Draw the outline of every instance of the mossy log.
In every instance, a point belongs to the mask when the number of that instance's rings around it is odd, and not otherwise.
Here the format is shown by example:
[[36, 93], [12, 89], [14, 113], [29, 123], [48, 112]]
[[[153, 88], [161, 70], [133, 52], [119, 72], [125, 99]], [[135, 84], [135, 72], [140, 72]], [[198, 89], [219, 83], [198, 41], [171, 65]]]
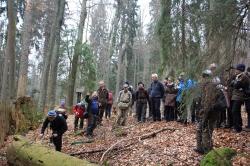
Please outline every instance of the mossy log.
[[13, 143], [7, 148], [7, 156], [8, 164], [14, 166], [91, 166], [95, 165], [85, 160], [81, 160], [63, 153], [52, 150], [42, 146], [42, 145], [31, 143], [26, 139], [21, 136], [15, 136], [14, 139]]
[[228, 148], [218, 148], [220, 149], [215, 149], [209, 152], [202, 160], [200, 165], [203, 166], [230, 166], [232, 165], [231, 161], [232, 157], [236, 155], [236, 151], [232, 149]]

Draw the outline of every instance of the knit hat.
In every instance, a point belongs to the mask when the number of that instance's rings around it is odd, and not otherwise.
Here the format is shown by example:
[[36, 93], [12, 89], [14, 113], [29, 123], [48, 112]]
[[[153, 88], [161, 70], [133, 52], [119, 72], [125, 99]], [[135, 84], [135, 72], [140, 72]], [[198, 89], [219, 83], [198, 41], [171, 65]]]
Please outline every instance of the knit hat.
[[50, 110], [47, 115], [50, 117], [56, 117], [57, 113], [56, 114], [55, 110]]
[[245, 68], [245, 64], [238, 64], [236, 67], [236, 69], [242, 72], [244, 72], [246, 67]]

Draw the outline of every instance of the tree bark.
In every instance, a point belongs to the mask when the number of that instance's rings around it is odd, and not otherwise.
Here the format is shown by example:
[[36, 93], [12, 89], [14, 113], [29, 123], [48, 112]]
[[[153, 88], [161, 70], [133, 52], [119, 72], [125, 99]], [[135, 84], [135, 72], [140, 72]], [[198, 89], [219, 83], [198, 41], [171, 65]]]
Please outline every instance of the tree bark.
[[181, 27], [181, 34], [182, 32], [181, 42], [182, 58], [182, 69], [185, 69], [185, 61], [187, 57], [186, 56], [186, 27], [185, 29], [186, 23], [186, 18], [185, 9], [186, 1], [184, 0], [182, 0], [182, 12]]
[[7, 44], [5, 52], [4, 66], [1, 92], [1, 99], [3, 100], [7, 100], [13, 97], [13, 94], [15, 90], [15, 47], [16, 27], [16, 14], [17, 14], [15, 5], [17, 1], [13, 0], [9, 0], [7, 1], [8, 11], [7, 13], [8, 17], [8, 29]]
[[32, 38], [32, 31], [33, 21], [32, 8], [35, 2], [35, 1], [30, 0], [26, 0], [26, 6], [25, 10], [23, 28], [22, 35], [22, 39], [21, 54], [20, 67], [18, 83], [17, 94], [17, 98], [26, 95], [27, 87], [27, 81], [29, 57], [31, 40]]
[[47, 166], [54, 166], [69, 165], [90, 166], [96, 165], [84, 160], [83, 160], [52, 150], [51, 150], [41, 145], [31, 143], [27, 140], [24, 138], [20, 136], [16, 136], [14, 137], [14, 141], [7, 149], [7, 156], [8, 164], [16, 166], [42, 166], [40, 165]]
[[73, 105], [74, 93], [76, 77], [77, 69], [78, 65], [77, 65], [79, 57], [81, 53], [81, 48], [83, 37], [83, 31], [85, 22], [87, 15], [87, 10], [86, 6], [87, 0], [82, 0], [81, 12], [79, 24], [78, 31], [77, 39], [76, 43], [74, 47], [74, 53], [73, 57], [71, 70], [69, 75], [68, 90], [68, 94], [67, 103], [70, 108]]
[[59, 5], [59, 12], [57, 22], [55, 38], [56, 41], [55, 42], [54, 51], [52, 57], [51, 64], [51, 68], [49, 77], [48, 88], [48, 97], [49, 107], [51, 108], [54, 106], [56, 98], [56, 93], [57, 75], [58, 67], [60, 52], [60, 37], [61, 27], [63, 23], [63, 20], [65, 8], [65, 0], [61, 0]]
[[45, 107], [47, 94], [47, 90], [49, 73], [50, 70], [51, 60], [54, 48], [55, 41], [55, 37], [57, 26], [59, 11], [60, 0], [56, 0], [55, 6], [56, 10], [55, 11], [55, 15], [53, 19], [52, 27], [51, 28], [49, 41], [48, 50], [44, 56], [45, 57], [44, 62], [44, 67], [42, 73], [41, 84], [40, 89], [40, 93], [38, 105], [40, 111], [43, 111]]

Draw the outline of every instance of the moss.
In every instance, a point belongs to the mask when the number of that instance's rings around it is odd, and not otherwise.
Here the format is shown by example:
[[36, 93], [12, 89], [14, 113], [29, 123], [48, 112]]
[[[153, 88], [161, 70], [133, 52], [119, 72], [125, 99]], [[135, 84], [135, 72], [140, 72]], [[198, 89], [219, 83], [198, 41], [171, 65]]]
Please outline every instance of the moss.
[[232, 165], [231, 160], [234, 155], [236, 155], [236, 151], [232, 149], [228, 148], [218, 148], [220, 149], [215, 149], [209, 152], [202, 160], [200, 165], [203, 166], [230, 166]]
[[81, 160], [77, 158], [69, 156], [69, 155], [51, 150], [46, 148], [41, 145], [35, 144], [33, 144], [29, 142], [25, 139], [19, 136], [14, 138], [15, 141], [12, 143], [10, 147], [8, 147], [7, 154], [8, 162], [11, 164], [22, 166], [72, 166], [70, 165], [84, 166], [95, 165], [85, 160]]

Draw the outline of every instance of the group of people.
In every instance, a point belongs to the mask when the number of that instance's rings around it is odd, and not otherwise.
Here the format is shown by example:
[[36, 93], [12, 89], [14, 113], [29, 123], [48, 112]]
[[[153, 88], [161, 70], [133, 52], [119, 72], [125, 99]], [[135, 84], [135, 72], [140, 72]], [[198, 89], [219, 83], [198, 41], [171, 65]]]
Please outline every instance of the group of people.
[[[202, 72], [200, 79], [188, 78], [183, 72], [179, 75], [177, 80], [170, 76], [166, 77], [163, 82], [160, 81], [157, 74], [152, 74], [152, 83], [146, 88], [143, 82], [138, 82], [135, 92], [128, 82], [124, 82], [122, 90], [118, 94], [117, 99], [113, 108], [118, 108], [119, 112], [115, 122], [116, 126], [125, 126], [129, 112], [135, 108], [137, 122], [156, 121], [177, 121], [185, 124], [190, 121], [197, 124], [197, 146], [194, 150], [199, 153], [206, 153], [212, 149], [212, 135], [214, 127], [223, 127], [232, 128], [234, 132], [242, 132], [242, 126], [241, 107], [244, 103], [247, 114], [247, 121], [246, 128], [250, 129], [250, 67], [246, 68], [245, 64], [239, 64], [227, 70], [227, 73], [218, 71], [218, 66], [214, 63]], [[99, 89], [91, 94], [87, 94], [84, 101], [74, 106], [73, 110], [75, 114], [75, 119], [74, 126], [76, 131], [78, 128], [78, 122], [80, 119], [80, 129], [83, 129], [83, 119], [87, 119], [86, 136], [93, 137], [93, 132], [97, 125], [102, 125], [104, 113], [106, 118], [110, 118], [113, 101], [113, 96], [111, 91], [107, 90], [104, 81], [99, 81]], [[58, 151], [61, 150], [62, 135], [67, 129], [67, 124], [65, 118], [62, 113], [54, 111], [49, 111], [48, 115], [43, 125], [41, 132], [43, 134], [50, 121], [53, 132], [53, 141]]]

